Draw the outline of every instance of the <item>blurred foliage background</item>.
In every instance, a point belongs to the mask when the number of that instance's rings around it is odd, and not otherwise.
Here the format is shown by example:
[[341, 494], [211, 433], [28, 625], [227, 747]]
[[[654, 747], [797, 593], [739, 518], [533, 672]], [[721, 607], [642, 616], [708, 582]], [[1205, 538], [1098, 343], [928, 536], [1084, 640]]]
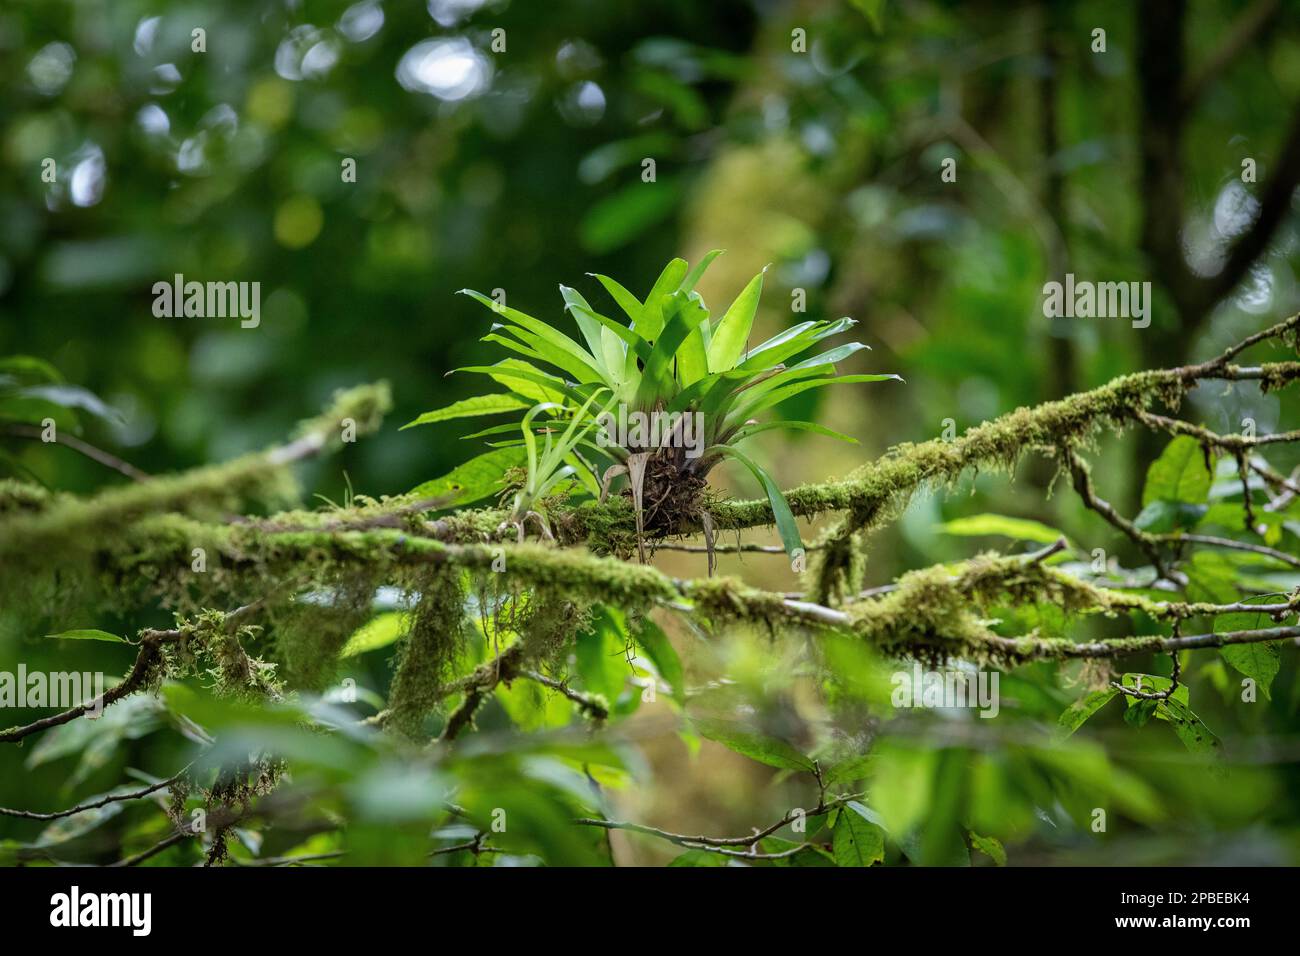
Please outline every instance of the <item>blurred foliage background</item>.
[[[453, 425], [398, 432], [417, 413], [474, 393], [474, 380], [444, 374], [456, 366], [494, 360], [483, 310], [454, 291], [503, 289], [511, 305], [567, 326], [557, 283], [598, 296], [590, 271], [614, 276], [640, 295], [670, 256], [726, 249], [700, 287], [716, 311], [762, 266], [771, 263], [759, 325], [767, 335], [799, 319], [853, 315], [871, 347], [842, 371], [897, 371], [907, 384], [849, 386], [799, 397], [785, 412], [855, 435], [853, 448], [813, 436], [764, 434], [758, 454], [783, 486], [839, 475], [898, 441], [925, 439], [1131, 371], [1203, 358], [1297, 308], [1296, 109], [1300, 99], [1300, 27], [1294, 2], [1196, 2], [961, 3], [938, 0], [663, 0], [640, 2], [233, 0], [224, 4], [151, 0], [5, 0], [0, 22], [0, 353], [40, 356], [120, 410], [120, 423], [88, 421], [84, 436], [152, 474], [221, 459], [276, 441], [343, 385], [388, 378], [398, 407], [381, 434], [303, 469], [309, 489], [337, 501], [348, 491], [400, 494], [475, 454]], [[1287, 653], [1272, 699], [1246, 714], [1208, 696], [1202, 716], [1224, 736], [1250, 735], [1256, 760], [1229, 784], [1211, 783], [1153, 731], [1109, 726], [1152, 804], [1130, 805], [1127, 837], [1104, 848], [1034, 817], [1061, 807], [1059, 795], [1036, 804], [978, 784], [1003, 777], [978, 767], [961, 786], [980, 830], [999, 820], [1026, 841], [1019, 862], [1293, 862], [1300, 854], [1296, 669]], [[900, 522], [873, 538], [868, 583], [1007, 541], [946, 536], [943, 521], [986, 511], [1045, 521], [1092, 547], [1119, 545], [1070, 495], [1047, 495], [1051, 469], [1027, 461], [1014, 478], [985, 474], [914, 502]], [[778, 817], [789, 801], [761, 768], [710, 744], [706, 761], [668, 732], [644, 743], [657, 782], [621, 795], [626, 815], [686, 832], [738, 832]], [[1117, 320], [1043, 318], [1042, 284], [1067, 272], [1096, 281], [1152, 281], [1152, 327]], [[21, 769], [26, 755], [0, 752], [0, 802], [55, 806], [114, 778], [110, 768], [151, 763], [147, 736], [69, 786], [67, 765]], [[172, 277], [261, 282], [262, 321], [155, 317], [151, 287]], [[781, 645], [700, 641], [666, 623], [700, 680], [739, 673], [798, 713], [797, 687], [782, 687]], [[1244, 386], [1201, 395], [1191, 411], [1211, 427], [1233, 432], [1247, 416], [1266, 429], [1295, 422], [1295, 399]], [[6, 445], [19, 466], [55, 487], [83, 492], [120, 479], [64, 448], [32, 442]], [[947, 794], [944, 746], [893, 752], [901, 804], [925, 807]], [[1134, 503], [1153, 448], [1127, 437], [1111, 442], [1099, 485], [1109, 499]], [[798, 585], [781, 557], [724, 557], [720, 570], [786, 591]], [[1051, 720], [1078, 692], [1017, 684], [1027, 715]], [[976, 763], [1032, 776], [1031, 757], [991, 742]], [[662, 861], [671, 848], [616, 837], [623, 861]], [[660, 554], [661, 567], [698, 576], [704, 556]], [[721, 468], [715, 480], [753, 498], [745, 476]], [[1079, 761], [1103, 790], [1119, 769]], [[382, 689], [388, 668], [377, 659], [361, 681]], [[192, 51], [193, 29], [206, 31], [206, 51]], [[1243, 263], [1233, 243], [1259, 240]], [[1257, 181], [1243, 182], [1244, 159], [1257, 164]], [[44, 160], [54, 159], [57, 181], [42, 180]], [[808, 315], [791, 313], [801, 289]]]

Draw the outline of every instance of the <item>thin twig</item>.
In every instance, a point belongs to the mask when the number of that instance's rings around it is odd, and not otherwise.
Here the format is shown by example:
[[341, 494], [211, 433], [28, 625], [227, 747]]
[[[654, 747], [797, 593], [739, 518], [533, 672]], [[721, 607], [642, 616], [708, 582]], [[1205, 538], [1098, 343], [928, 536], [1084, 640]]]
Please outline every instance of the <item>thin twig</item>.
[[[52, 442], [62, 445], [137, 482], [149, 481], [149, 475], [126, 461], [77, 437], [56, 429]], [[0, 429], [0, 433], [21, 438], [45, 441], [44, 429], [34, 425], [20, 424], [12, 424]]]
[[108, 795], [98, 800], [79, 805], [66, 810], [47, 813], [36, 812], [16, 809], [0, 808], [0, 815], [47, 821], [72, 816], [90, 810], [97, 809], [112, 803], [137, 800], [170, 786], [180, 779], [186, 771], [182, 770], [172, 777], [149, 786], [140, 790], [124, 794]]

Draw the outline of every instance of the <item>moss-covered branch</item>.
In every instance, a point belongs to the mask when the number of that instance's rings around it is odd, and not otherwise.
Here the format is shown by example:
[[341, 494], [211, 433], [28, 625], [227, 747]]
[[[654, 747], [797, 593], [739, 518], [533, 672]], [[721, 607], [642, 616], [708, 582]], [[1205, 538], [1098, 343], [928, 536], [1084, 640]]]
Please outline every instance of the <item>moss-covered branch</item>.
[[[60, 495], [38, 500], [24, 494], [20, 502], [0, 501], [0, 513], [8, 515], [0, 527], [0, 568], [12, 562], [39, 563], [43, 555], [63, 561], [87, 547], [103, 543], [145, 516], [168, 513], [220, 518], [243, 509], [252, 501], [284, 506], [298, 498], [298, 488], [286, 466], [340, 444], [347, 437], [360, 436], [376, 430], [392, 402], [387, 382], [357, 387], [338, 393], [329, 409], [300, 425], [296, 437], [290, 442], [225, 463], [113, 488], [88, 498]], [[7, 483], [0, 495], [20, 495], [12, 483]]]

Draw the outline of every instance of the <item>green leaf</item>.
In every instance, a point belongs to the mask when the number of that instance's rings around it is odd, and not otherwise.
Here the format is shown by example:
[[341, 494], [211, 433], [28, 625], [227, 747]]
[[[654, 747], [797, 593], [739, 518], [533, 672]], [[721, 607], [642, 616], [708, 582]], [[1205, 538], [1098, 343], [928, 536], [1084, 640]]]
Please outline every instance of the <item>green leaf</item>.
[[[77, 813], [70, 816], [54, 820], [43, 829], [35, 842], [34, 846], [46, 848], [60, 845], [91, 831], [119, 814], [126, 805], [119, 801]], [[135, 788], [124, 786], [115, 789], [108, 794], [99, 794], [85, 799], [82, 803], [94, 803], [106, 796], [129, 793]]]
[[679, 293], [661, 298], [661, 315], [667, 317], [652, 346], [650, 357], [645, 363], [642, 380], [636, 394], [635, 403], [640, 410], [654, 408], [667, 401], [676, 392], [673, 368], [678, 351], [691, 332], [707, 319], [707, 315], [697, 302]]
[[604, 254], [627, 245], [647, 230], [668, 218], [677, 206], [681, 191], [680, 184], [673, 180], [662, 180], [652, 183], [635, 182], [596, 203], [581, 220], [578, 232], [580, 241], [585, 249], [593, 253]]
[[[566, 361], [571, 368], [567, 368], [580, 382], [599, 379], [598, 371], [591, 365], [592, 357], [578, 343], [562, 332], [548, 324], [511, 307], [501, 306], [489, 297], [470, 289], [464, 289], [459, 292], [475, 299], [497, 314], [509, 320], [529, 334], [519, 336], [535, 348], [540, 344], [546, 346], [547, 360], [565, 369]], [[511, 328], [512, 333], [519, 334], [519, 329]]]
[[884, 829], [873, 819], [874, 815], [858, 802], [851, 801], [846, 804], [838, 815], [833, 831], [832, 845], [835, 861], [839, 867], [868, 867], [882, 861], [884, 856]]
[[[1280, 668], [1280, 641], [1255, 643], [1226, 645], [1218, 650], [1222, 658], [1244, 676], [1252, 679], [1262, 691], [1266, 699], [1271, 699], [1271, 685]], [[1236, 612], [1219, 616], [1214, 623], [1214, 633], [1259, 630], [1279, 626], [1268, 614], [1257, 612]], [[1279, 599], [1269, 596], [1248, 598], [1245, 603], [1276, 603]]]
[[708, 352], [708, 368], [710, 372], [730, 371], [740, 360], [751, 332], [754, 319], [759, 304], [766, 268], [749, 282], [733, 302], [714, 329]]
[[601, 695], [612, 704], [618, 700], [632, 673], [625, 655], [626, 635], [620, 615], [606, 608], [602, 608], [588, 627], [578, 633], [575, 644], [576, 671], [586, 690]]
[[1239, 594], [1239, 573], [1232, 563], [1219, 552], [1201, 551], [1194, 553], [1191, 561], [1184, 565], [1183, 570], [1187, 577], [1185, 592], [1189, 600], [1216, 603], [1227, 603], [1235, 601]]
[[[1163, 676], [1130, 672], [1122, 675], [1119, 682], [1126, 687], [1151, 693], [1160, 693], [1166, 691], [1172, 683], [1171, 679]], [[1181, 683], [1173, 693], [1171, 698], [1186, 704], [1189, 699], [1189, 691], [1186, 684]], [[1144, 698], [1136, 698], [1130, 695], [1125, 695], [1126, 706], [1131, 707]]]
[[53, 383], [22, 388], [12, 395], [20, 399], [28, 399], [49, 403], [54, 406], [67, 409], [85, 411], [105, 421], [123, 425], [125, 419], [121, 412], [106, 403], [95, 394], [82, 387], [59, 383]]
[[394, 644], [408, 629], [407, 614], [399, 611], [380, 613], [356, 630], [349, 638], [339, 654], [345, 659]]
[[626, 358], [626, 349], [618, 334], [607, 326], [618, 325], [611, 320], [596, 315], [585, 298], [576, 290], [561, 284], [560, 290], [568, 309], [573, 316], [584, 336], [597, 366], [602, 373], [606, 383], [612, 387], [622, 382]]
[[505, 359], [490, 366], [464, 366], [453, 371], [487, 375], [525, 398], [543, 401], [558, 402], [565, 398], [576, 404], [582, 404], [583, 395], [560, 378], [543, 372], [528, 363], [515, 359]]
[[809, 772], [813, 770], [813, 762], [787, 742], [778, 738], [750, 731], [735, 721], [710, 718], [696, 718], [693, 722], [696, 730], [704, 737], [719, 743], [736, 752], [770, 766], [786, 769]]
[[0, 386], [4, 385], [3, 377], [29, 382], [41, 382], [58, 383], [63, 381], [63, 377], [55, 367], [43, 359], [25, 355], [0, 356]]
[[1182, 435], [1175, 437], [1166, 447], [1158, 459], [1150, 465], [1143, 490], [1142, 502], [1144, 506], [1156, 501], [1171, 501], [1192, 504], [1203, 504], [1207, 501], [1212, 481], [1210, 470], [1206, 465], [1204, 453], [1199, 443], [1190, 436]]
[[971, 830], [969, 837], [972, 848], [981, 852], [993, 859], [998, 867], [1004, 867], [1007, 862], [1007, 857], [1005, 849], [1000, 841], [993, 837], [982, 836]]
[[669, 862], [668, 867], [722, 867], [729, 866], [731, 861], [726, 855], [714, 852], [692, 849], [679, 855]]
[[496, 414], [530, 407], [528, 402], [514, 395], [508, 394], [487, 394], [473, 397], [456, 402], [440, 409], [423, 413], [416, 419], [403, 426], [400, 430], [431, 423], [460, 418]]
[[1158, 709], [1174, 728], [1175, 732], [1189, 751], [1200, 756], [1216, 757], [1222, 754], [1221, 744], [1217, 737], [1210, 731], [1199, 717], [1182, 701], [1175, 697], [1159, 702]]
[[715, 249], [708, 252], [690, 272], [682, 282], [679, 291], [688, 293], [694, 290], [698, 283], [713, 261], [725, 251], [720, 249]]
[[679, 656], [665, 633], [652, 621], [647, 618], [642, 618], [639, 627], [633, 631], [633, 636], [638, 645], [644, 650], [662, 679], [672, 687], [673, 697], [678, 703], [684, 705], [686, 701], [684, 672]]
[[844, 441], [853, 444], [858, 444], [858, 439], [812, 422], [783, 420], [772, 422], [742, 426], [736, 433], [730, 441], [738, 441], [766, 431], [777, 429], [789, 429], [807, 431]]
[[1147, 724], [1151, 716], [1155, 713], [1158, 702], [1151, 699], [1126, 697], [1127, 705], [1124, 717], [1125, 722], [1131, 726], [1141, 728]]
[[619, 282], [607, 276], [601, 274], [591, 273], [591, 275], [598, 280], [624, 312], [630, 322], [635, 322], [639, 316], [643, 307], [642, 302]]
[[131, 643], [125, 638], [99, 629], [76, 629], [58, 633], [45, 635], [47, 638], [71, 640], [91, 640], [116, 643]]
[[677, 377], [681, 385], [688, 386], [702, 379], [709, 374], [705, 335], [709, 328], [707, 311], [704, 307], [703, 302], [697, 293], [690, 293], [688, 304], [683, 308], [696, 308], [701, 314], [700, 320], [688, 334], [676, 352]]
[[655, 342], [659, 337], [667, 320], [663, 308], [672, 301], [672, 297], [680, 287], [688, 271], [689, 265], [684, 259], [674, 258], [665, 267], [645, 298], [642, 308], [633, 324], [635, 331], [649, 342]]
[[411, 495], [423, 498], [438, 498], [454, 494], [454, 498], [446, 503], [444, 507], [459, 506], [477, 501], [500, 490], [505, 473], [512, 467], [522, 467], [526, 459], [526, 450], [520, 446], [492, 450], [480, 455], [458, 466], [439, 478], [424, 482], [411, 491]]
[[870, 754], [863, 754], [846, 759], [832, 766], [825, 774], [825, 781], [828, 785], [833, 784], [841, 784], [864, 779], [869, 776], [876, 760]]
[[792, 555], [803, 547], [795, 518], [782, 492], [773, 479], [753, 461], [732, 446], [713, 446], [713, 451], [730, 456], [745, 465], [758, 480], [764, 489], [772, 509], [775, 522], [787, 554]]
[[1063, 736], [1067, 737], [1072, 734], [1085, 722], [1120, 692], [1113, 687], [1093, 692], [1078, 700], [1062, 713], [1058, 719], [1058, 725], [1063, 729]]
[[801, 844], [786, 839], [768, 836], [758, 842], [759, 852], [772, 854], [781, 853], [789, 853], [789, 855], [775, 860], [761, 861], [767, 865], [781, 867], [836, 867], [835, 858], [819, 846], [812, 845], [804, 846], [800, 849]]
[[1206, 506], [1166, 500], [1156, 500], [1145, 506], [1133, 521], [1138, 529], [1154, 534], [1168, 533], [1180, 528], [1184, 529], [1193, 527], [1200, 522], [1206, 512]]
[[890, 373], [876, 374], [850, 374], [819, 378], [808, 379], [777, 388], [737, 406], [727, 417], [729, 423], [739, 424], [759, 411], [772, 406], [810, 389], [822, 387], [829, 384], [870, 383], [892, 380], [903, 381], [898, 375]]
[[801, 353], [823, 339], [847, 330], [858, 324], [852, 318], [844, 317], [833, 321], [809, 322], [799, 323], [779, 333], [750, 351], [739, 367], [745, 368], [773, 367], [789, 358]]
[[962, 536], [998, 536], [1044, 544], [1052, 544], [1064, 536], [1060, 531], [1035, 520], [1017, 518], [995, 514], [986, 513], [951, 520], [940, 525], [938, 530], [948, 534]]

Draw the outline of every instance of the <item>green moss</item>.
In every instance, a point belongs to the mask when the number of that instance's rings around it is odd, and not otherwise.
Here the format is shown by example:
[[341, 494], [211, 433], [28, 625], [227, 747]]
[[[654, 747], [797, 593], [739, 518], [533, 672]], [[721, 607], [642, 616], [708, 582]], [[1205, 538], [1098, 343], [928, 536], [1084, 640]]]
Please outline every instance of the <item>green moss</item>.
[[419, 580], [420, 592], [411, 616], [410, 631], [399, 647], [396, 660], [396, 669], [389, 693], [387, 725], [409, 737], [418, 738], [425, 718], [435, 707], [442, 695], [442, 689], [465, 642], [464, 594], [460, 574], [453, 570], [442, 569], [424, 573]]
[[1204, 605], [1160, 605], [1142, 596], [1096, 587], [1039, 562], [1016, 557], [982, 555], [961, 565], [956, 573], [941, 565], [910, 572], [899, 579], [895, 590], [877, 598], [852, 604], [847, 608], [852, 630], [887, 654], [902, 657], [916, 657], [936, 663], [955, 658], [1004, 661], [1017, 655], [1016, 646], [1039, 656], [1068, 656], [1068, 640], [1029, 638], [1034, 643], [1020, 645], [996, 634], [984, 621], [989, 612], [999, 607], [1038, 604], [1059, 607], [1068, 614], [1114, 614], [1138, 610], [1155, 617], [1189, 616], [1204, 611]]
[[14, 479], [0, 479], [0, 515], [28, 514], [44, 511], [57, 500], [56, 495], [39, 485]]

